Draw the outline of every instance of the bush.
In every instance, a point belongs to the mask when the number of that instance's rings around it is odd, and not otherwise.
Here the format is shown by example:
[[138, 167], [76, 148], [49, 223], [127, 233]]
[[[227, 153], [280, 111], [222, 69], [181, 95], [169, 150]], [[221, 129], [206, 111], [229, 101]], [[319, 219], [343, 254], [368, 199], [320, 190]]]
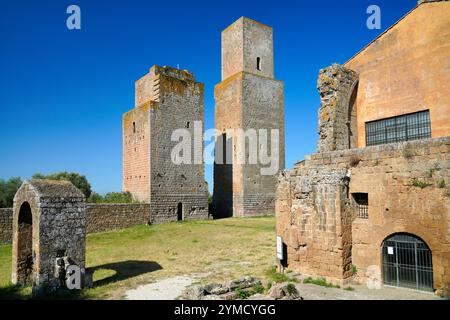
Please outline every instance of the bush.
[[22, 182], [21, 178], [17, 177], [13, 177], [6, 181], [2, 179], [0, 179], [0, 208], [8, 208], [13, 206], [13, 200], [15, 195], [17, 191], [20, 187], [22, 183]]
[[423, 189], [430, 186], [432, 185], [425, 182], [421, 181], [417, 179], [413, 179], [411, 183], [411, 184], [413, 187], [417, 187]]
[[352, 287], [347, 287], [345, 288], [344, 289], [344, 290], [348, 291], [352, 291], [356, 290]]
[[287, 286], [287, 290], [290, 296], [291, 295], [295, 295], [293, 294], [297, 293], [297, 291], [295, 285], [293, 283], [289, 283]]
[[238, 298], [244, 300], [251, 296], [252, 294], [253, 293], [248, 290], [245, 290], [241, 288], [237, 288], [239, 289], [236, 289], [236, 293]]
[[329, 288], [340, 288], [340, 286], [339, 285], [335, 285], [331, 283], [327, 282], [325, 278], [320, 278], [316, 279], [309, 277], [310, 278], [306, 278], [303, 282], [305, 284], [312, 284]]
[[90, 184], [85, 176], [77, 173], [69, 172], [63, 171], [65, 172], [61, 172], [48, 175], [44, 175], [39, 173], [37, 173], [31, 178], [35, 179], [39, 179], [60, 180], [64, 180], [69, 181], [75, 186], [84, 194], [86, 198], [90, 197], [92, 192]]
[[290, 279], [289, 278], [286, 274], [278, 273], [276, 269], [276, 266], [274, 266], [272, 267], [265, 272], [266, 276], [270, 281], [278, 283], [286, 282]]

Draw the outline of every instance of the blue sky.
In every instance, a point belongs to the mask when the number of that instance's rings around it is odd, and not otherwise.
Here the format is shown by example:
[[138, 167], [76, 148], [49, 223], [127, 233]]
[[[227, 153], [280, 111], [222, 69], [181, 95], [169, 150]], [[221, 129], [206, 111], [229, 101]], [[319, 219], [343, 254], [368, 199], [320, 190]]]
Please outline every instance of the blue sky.
[[[275, 77], [285, 82], [286, 150], [286, 166], [290, 167], [305, 155], [314, 152], [317, 140], [317, 111], [319, 104], [316, 82], [319, 69], [336, 62], [343, 63], [415, 6], [417, 0], [337, 0], [308, 1], [301, 0], [251, 1], [238, 0], [216, 1], [173, 1], [133, 0], [102, 1], [98, 0], [46, 1], [2, 0], [0, 14], [0, 106], [1, 114], [0, 137], [0, 178], [19, 176], [25, 179], [37, 172], [49, 173], [66, 170], [85, 174], [95, 190], [101, 193], [121, 190], [122, 165], [121, 114], [134, 107], [134, 81], [144, 75], [152, 65], [168, 65], [187, 69], [194, 73], [198, 81], [205, 83], [205, 127], [214, 127], [214, 85], [220, 82], [220, 32], [243, 15], [272, 26], [274, 30], [275, 52]], [[66, 27], [66, 9], [71, 3], [81, 7], [81, 30], [70, 31]], [[382, 30], [370, 30], [366, 28], [367, 7], [373, 4], [380, 6], [382, 14]], [[212, 166], [206, 166], [206, 178], [212, 188]]]

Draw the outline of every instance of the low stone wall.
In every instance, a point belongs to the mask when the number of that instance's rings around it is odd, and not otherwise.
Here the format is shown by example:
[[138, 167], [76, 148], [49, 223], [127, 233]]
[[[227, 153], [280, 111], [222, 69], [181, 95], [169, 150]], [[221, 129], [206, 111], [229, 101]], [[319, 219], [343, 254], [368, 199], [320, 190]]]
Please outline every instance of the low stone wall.
[[94, 233], [120, 229], [131, 227], [136, 225], [149, 223], [150, 215], [150, 208], [149, 204], [86, 204], [87, 216], [87, 233]]
[[12, 239], [12, 224], [13, 208], [0, 208], [0, 244], [4, 244], [11, 243]]
[[[176, 221], [176, 214], [167, 215], [161, 214], [150, 215], [150, 204], [86, 204], [87, 228], [87, 233], [95, 233], [127, 228], [137, 225], [150, 223], [155, 224], [171, 221]], [[0, 244], [10, 244], [12, 237], [12, 222], [13, 208], [0, 208]], [[203, 215], [202, 218], [208, 218]]]

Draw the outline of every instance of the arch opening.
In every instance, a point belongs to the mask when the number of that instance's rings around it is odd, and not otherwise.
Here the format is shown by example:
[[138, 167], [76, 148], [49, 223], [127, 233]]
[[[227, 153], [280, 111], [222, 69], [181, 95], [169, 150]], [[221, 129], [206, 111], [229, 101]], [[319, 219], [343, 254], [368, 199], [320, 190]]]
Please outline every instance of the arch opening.
[[21, 206], [19, 211], [18, 222], [18, 252], [17, 275], [18, 283], [24, 285], [32, 283], [32, 278], [34, 261], [32, 245], [33, 241], [33, 224], [32, 213], [31, 208], [28, 202], [24, 202]]
[[183, 221], [183, 206], [181, 202], [179, 204], [178, 202], [177, 211], [177, 220], [179, 221]]
[[358, 146], [357, 135], [357, 103], [356, 105], [358, 89], [359, 82], [356, 82], [351, 92], [351, 94], [349, 100], [349, 104], [347, 117], [348, 137], [348, 145], [349, 149], [357, 148]]
[[385, 239], [382, 245], [382, 264], [383, 280], [384, 284], [398, 287], [402, 287], [424, 291], [433, 291], [433, 278], [432, 251], [424, 241], [415, 235], [406, 233], [398, 233], [392, 235]]

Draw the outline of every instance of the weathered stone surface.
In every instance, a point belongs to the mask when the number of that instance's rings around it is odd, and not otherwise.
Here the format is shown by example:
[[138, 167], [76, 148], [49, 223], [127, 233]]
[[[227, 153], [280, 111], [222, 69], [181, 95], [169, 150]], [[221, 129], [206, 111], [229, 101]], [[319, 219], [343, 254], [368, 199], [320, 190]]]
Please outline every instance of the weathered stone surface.
[[321, 105], [319, 111], [319, 133], [318, 152], [349, 149], [357, 146], [357, 134], [356, 111], [353, 107], [355, 97], [352, 98], [352, 94], [358, 83], [358, 75], [357, 73], [342, 66], [335, 64], [327, 68], [320, 70], [317, 85], [321, 100]]
[[[283, 170], [285, 165], [284, 114], [284, 82], [274, 80], [273, 69], [273, 32], [271, 28], [247, 18], [241, 18], [225, 30], [222, 34], [222, 82], [215, 87], [215, 126], [221, 133], [216, 139], [216, 149], [229, 147], [232, 154], [224, 155], [224, 159], [217, 159], [214, 169], [214, 208], [216, 217], [241, 216], [249, 216], [273, 214], [275, 203], [275, 194], [277, 178], [277, 172], [273, 175], [261, 175], [261, 168], [269, 167], [260, 163], [250, 165], [247, 157], [245, 164], [240, 164], [237, 160], [237, 140], [227, 134], [227, 130], [241, 129], [245, 131], [249, 129], [266, 129], [270, 139], [271, 130], [276, 129], [279, 133], [279, 153], [277, 158], [279, 171]], [[224, 162], [228, 158], [228, 162]]]
[[302, 299], [295, 285], [294, 284], [284, 283], [274, 283], [268, 292], [268, 296], [273, 299], [276, 300], [298, 300]]
[[261, 285], [261, 281], [253, 277], [247, 276], [242, 278], [233, 280], [226, 283], [221, 284], [217, 283], [212, 283], [204, 285], [199, 285], [191, 286], [183, 291], [182, 298], [189, 300], [207, 300], [212, 299], [233, 300], [238, 298], [237, 290], [249, 290], [256, 285]]
[[85, 244], [86, 230], [85, 199], [83, 194], [69, 182], [65, 181], [37, 180], [30, 180], [24, 182], [15, 195], [13, 213], [13, 244], [12, 267], [12, 283], [21, 285], [32, 284], [34, 295], [53, 291], [65, 286], [66, 268], [70, 265], [77, 265], [80, 269], [82, 277], [85, 272]]
[[255, 278], [250, 276], [247, 276], [242, 278], [230, 281], [227, 286], [229, 289], [230, 290], [234, 290], [238, 288], [245, 289], [245, 288], [249, 288], [255, 285], [260, 285], [261, 283], [261, 281]]
[[205, 291], [205, 286], [201, 285], [194, 285], [184, 290], [182, 297], [187, 300], [199, 300], [203, 298], [207, 293], [206, 289]]
[[[318, 153], [311, 156], [280, 176], [278, 188], [276, 212], [277, 233], [282, 236], [287, 246], [288, 267], [315, 277], [323, 277], [331, 282], [343, 285], [351, 279], [363, 284], [370, 280], [370, 272], [374, 267], [381, 268], [380, 249], [385, 239], [395, 233], [410, 233], [423, 239], [433, 252], [434, 288], [445, 290], [450, 272], [450, 248], [449, 223], [450, 203], [448, 195], [450, 183], [450, 168], [449, 153], [450, 137], [383, 145], [357, 149]], [[356, 193], [367, 193], [369, 198], [368, 219], [357, 218], [356, 207], [351, 196]], [[361, 161], [355, 166], [351, 166], [351, 158], [355, 154]], [[420, 181], [427, 187], [421, 188], [413, 185], [413, 179]], [[356, 266], [358, 275], [353, 275], [352, 265]]]
[[[141, 201], [150, 203], [150, 210], [153, 217], [162, 217], [166, 220], [174, 221], [179, 220], [195, 220], [208, 218], [208, 196], [207, 187], [204, 177], [204, 171], [202, 147], [203, 147], [202, 135], [204, 127], [204, 104], [203, 100], [204, 90], [203, 84], [195, 81], [194, 75], [184, 70], [179, 70], [174, 68], [153, 66], [148, 74], [136, 82], [136, 107], [123, 115], [123, 190], [131, 192], [135, 198]], [[188, 130], [193, 139], [196, 132], [200, 142], [192, 140], [190, 163], [176, 164], [172, 161], [171, 151], [180, 141], [172, 141], [172, 133], [178, 129]]]

